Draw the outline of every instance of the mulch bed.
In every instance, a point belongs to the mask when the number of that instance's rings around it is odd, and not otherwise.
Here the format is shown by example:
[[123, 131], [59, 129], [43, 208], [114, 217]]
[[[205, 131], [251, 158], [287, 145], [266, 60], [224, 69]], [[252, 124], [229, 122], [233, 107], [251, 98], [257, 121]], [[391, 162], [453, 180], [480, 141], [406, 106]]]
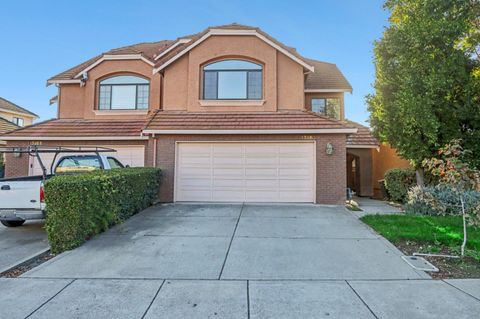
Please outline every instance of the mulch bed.
[[[437, 267], [441, 271], [437, 272], [428, 272], [434, 279], [475, 278], [480, 278], [480, 262], [473, 258], [468, 256], [461, 258], [451, 258], [439, 257], [421, 256]], [[426, 253], [431, 252], [431, 247], [422, 243], [419, 243], [405, 240], [395, 244], [405, 255], [413, 255], [413, 253]], [[454, 255], [458, 255], [458, 251], [453, 251], [447, 247], [442, 247], [440, 251], [436, 252], [433, 254]]]
[[15, 278], [20, 276], [24, 273], [51, 259], [52, 258], [56, 256], [49, 251], [48, 251], [31, 259], [13, 268], [2, 273], [0, 273], [0, 277], [5, 278]]

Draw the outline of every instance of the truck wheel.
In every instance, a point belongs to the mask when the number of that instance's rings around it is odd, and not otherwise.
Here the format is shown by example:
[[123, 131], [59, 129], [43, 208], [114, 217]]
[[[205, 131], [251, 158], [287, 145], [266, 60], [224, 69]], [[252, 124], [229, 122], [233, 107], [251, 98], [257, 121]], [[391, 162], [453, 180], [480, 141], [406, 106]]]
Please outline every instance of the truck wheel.
[[23, 225], [25, 221], [4, 221], [2, 220], [1, 222], [4, 226], [9, 227], [18, 227]]

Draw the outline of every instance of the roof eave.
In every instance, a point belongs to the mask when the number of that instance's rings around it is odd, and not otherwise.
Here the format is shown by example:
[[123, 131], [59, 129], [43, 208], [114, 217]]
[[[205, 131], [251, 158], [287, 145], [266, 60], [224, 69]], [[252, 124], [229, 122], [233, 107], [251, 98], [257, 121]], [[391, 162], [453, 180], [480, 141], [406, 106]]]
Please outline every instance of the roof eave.
[[333, 89], [305, 89], [304, 92], [307, 93], [323, 93], [340, 92], [346, 92], [351, 93], [354, 91], [350, 88], [348, 89], [346, 88], [337, 88]]
[[184, 135], [193, 134], [199, 135], [222, 134], [230, 134], [234, 135], [249, 134], [352, 134], [357, 133], [358, 129], [354, 128], [336, 128], [334, 129], [208, 129], [210, 130], [202, 129], [197, 130], [187, 129], [147, 129], [143, 130], [143, 134], [147, 135], [152, 134], [166, 135], [171, 134], [186, 134]]

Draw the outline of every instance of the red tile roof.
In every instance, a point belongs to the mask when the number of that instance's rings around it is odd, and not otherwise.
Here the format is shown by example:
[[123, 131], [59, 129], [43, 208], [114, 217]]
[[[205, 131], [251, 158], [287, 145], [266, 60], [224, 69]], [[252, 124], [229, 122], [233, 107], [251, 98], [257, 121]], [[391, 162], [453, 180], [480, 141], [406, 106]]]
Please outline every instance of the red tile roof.
[[113, 120], [94, 120], [72, 119], [57, 119], [47, 121], [19, 129], [0, 136], [0, 138], [12, 136], [17, 137], [43, 137], [47, 138], [56, 137], [98, 137], [113, 136], [117, 137], [122, 136], [140, 136], [142, 128], [145, 124], [144, 120], [137, 121]]
[[262, 35], [277, 45], [288, 51], [289, 53], [293, 55], [307, 64], [309, 64], [308, 60], [299, 54], [294, 48], [287, 46], [263, 31], [257, 27], [250, 26], [234, 23], [225, 25], [217, 26], [213, 26], [209, 27], [201, 32], [194, 34], [182, 37], [182, 39], [188, 38], [193, 41], [186, 43], [180, 45], [167, 54], [161, 58], [156, 62], [155, 67], [159, 67], [160, 66], [183, 50], [194, 42], [198, 40], [203, 36], [213, 29], [232, 30], [253, 30]]
[[379, 142], [372, 134], [370, 128], [367, 127], [353, 121], [345, 120], [344, 122], [351, 126], [355, 127], [358, 129], [357, 133], [349, 135], [347, 138], [347, 145], [352, 147], [361, 145], [362, 146], [366, 146], [379, 147]]
[[310, 59], [307, 61], [314, 66], [314, 73], [308, 73], [305, 83], [305, 90], [314, 89], [312, 90], [319, 89], [325, 90], [330, 89], [343, 90], [351, 92], [352, 88], [350, 84], [335, 64], [328, 63]]
[[[308, 74], [305, 85], [306, 89], [319, 89], [323, 90], [336, 89], [351, 91], [351, 86], [340, 71], [334, 64], [308, 59], [300, 55], [295, 48], [287, 46], [256, 27], [242, 25], [234, 23], [226, 25], [210, 27], [201, 32], [181, 37], [176, 40], [166, 40], [155, 42], [140, 43], [110, 50], [52, 77], [47, 81], [71, 80], [84, 69], [93, 64], [104, 55], [140, 54], [141, 55], [155, 64], [155, 68], [160, 66], [207, 33], [210, 29], [254, 30], [288, 51], [288, 52], [309, 65], [313, 65], [315, 69], [313, 73]], [[155, 57], [168, 49], [181, 39], [191, 39], [192, 41], [180, 44], [167, 53], [159, 59], [155, 61]]]
[[352, 128], [352, 126], [340, 121], [335, 120], [309, 112], [301, 111], [277, 112], [240, 112], [218, 113], [208, 113], [204, 112], [200, 113], [165, 111], [158, 111], [150, 120], [144, 130], [249, 130], [284, 129], [339, 129]]
[[50, 78], [47, 82], [53, 80], [69, 80], [73, 79], [77, 74], [86, 68], [93, 64], [98, 60], [104, 55], [116, 55], [135, 54], [139, 54], [149, 60], [153, 63], [155, 62], [155, 56], [159, 54], [170, 47], [175, 41], [167, 40], [155, 42], [150, 42], [140, 43], [123, 47], [110, 50], [94, 57], [65, 71], [62, 72]]
[[19, 126], [5, 119], [0, 117], [0, 134], [4, 134], [5, 133], [19, 128]]

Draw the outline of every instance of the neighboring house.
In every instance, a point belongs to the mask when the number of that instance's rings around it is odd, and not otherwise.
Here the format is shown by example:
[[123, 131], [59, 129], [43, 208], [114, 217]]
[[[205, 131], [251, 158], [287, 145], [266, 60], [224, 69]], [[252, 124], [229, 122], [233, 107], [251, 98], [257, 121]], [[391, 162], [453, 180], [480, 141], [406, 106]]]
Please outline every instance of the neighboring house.
[[[257, 28], [233, 24], [227, 26], [210, 27], [202, 32], [172, 40], [137, 44], [108, 51], [49, 79], [48, 84], [58, 85], [58, 118], [15, 131], [2, 137], [11, 145], [25, 145], [32, 143], [47, 145], [87, 145], [108, 146], [119, 150], [117, 155], [124, 163], [134, 166], [155, 166], [163, 169], [160, 198], [164, 202], [180, 201], [247, 202], [310, 202], [335, 205], [345, 200], [348, 175], [357, 174], [357, 193], [372, 196], [372, 154], [379, 146], [366, 127], [345, 120], [344, 93], [353, 90], [336, 65], [305, 58], [294, 49], [283, 44]], [[38, 165], [25, 156], [18, 158], [8, 157], [6, 175], [12, 176], [38, 173]], [[356, 171], [352, 171], [351, 157], [356, 159]]]
[[20, 127], [27, 126], [32, 124], [34, 120], [38, 118], [38, 115], [29, 111], [28, 110], [17, 105], [1, 97], [0, 98], [0, 117], [15, 124]]
[[[0, 119], [0, 135], [4, 134], [8, 132], [19, 128], [17, 125], [5, 119], [1, 118]], [[0, 154], [0, 178], [4, 178], [4, 154]], [[7, 142], [0, 139], [0, 147], [5, 146]]]
[[[7, 132], [15, 130], [19, 128], [19, 126], [13, 123], [12, 122], [0, 117], [0, 135], [7, 133]], [[7, 142], [0, 139], [0, 145], [5, 145], [6, 143]]]

